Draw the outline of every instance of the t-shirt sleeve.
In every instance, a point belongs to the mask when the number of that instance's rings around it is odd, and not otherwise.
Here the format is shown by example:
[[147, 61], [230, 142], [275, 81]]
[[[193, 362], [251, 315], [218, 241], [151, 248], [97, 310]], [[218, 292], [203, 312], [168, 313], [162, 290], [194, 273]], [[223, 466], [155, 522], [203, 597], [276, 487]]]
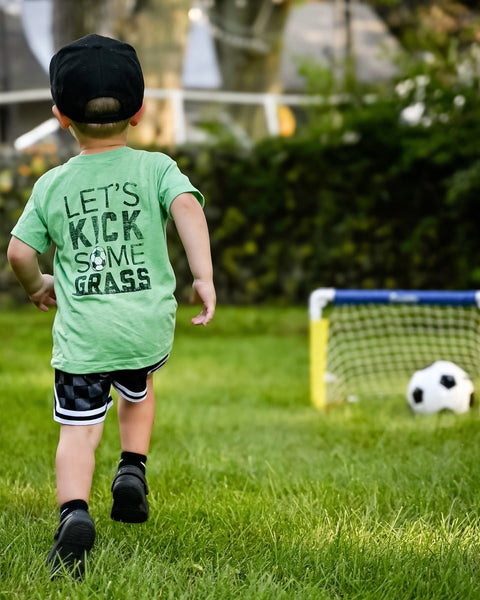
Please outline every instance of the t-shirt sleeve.
[[160, 202], [167, 215], [171, 218], [170, 208], [173, 201], [177, 196], [183, 193], [192, 193], [197, 199], [203, 208], [205, 200], [200, 191], [192, 185], [188, 177], [182, 173], [175, 162], [170, 159], [164, 169], [160, 178], [159, 193]]
[[46, 225], [39, 212], [36, 204], [35, 193], [32, 193], [19, 220], [10, 233], [34, 249], [39, 253], [42, 254], [48, 249], [51, 244], [51, 240]]

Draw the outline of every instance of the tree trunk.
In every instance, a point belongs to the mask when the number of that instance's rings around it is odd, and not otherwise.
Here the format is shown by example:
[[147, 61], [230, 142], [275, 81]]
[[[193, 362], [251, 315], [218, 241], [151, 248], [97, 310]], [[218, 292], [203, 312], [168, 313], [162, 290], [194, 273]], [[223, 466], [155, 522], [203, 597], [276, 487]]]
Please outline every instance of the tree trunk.
[[54, 44], [56, 49], [74, 40], [94, 32], [104, 35], [114, 35], [115, 0], [53, 0], [53, 22]]
[[[231, 91], [254, 92], [280, 92], [277, 75], [280, 62], [282, 36], [291, 0], [285, 0], [279, 3], [272, 0], [214, 0], [208, 14], [216, 46], [220, 72], [223, 80], [222, 88]], [[233, 121], [244, 129], [251, 138], [267, 134], [265, 121], [262, 108], [256, 109], [252, 119], [252, 108], [239, 105], [229, 106], [228, 112]]]
[[[124, 14], [118, 25], [118, 30], [122, 38], [133, 45], [136, 49], [140, 59], [144, 73], [146, 87], [155, 88], [177, 89], [181, 87], [181, 79], [183, 60], [186, 44], [189, 24], [188, 11], [191, 6], [191, 0], [145, 0], [137, 4], [133, 11]], [[141, 122], [141, 127], [133, 129], [131, 139], [144, 145], [172, 145], [175, 139], [173, 126], [174, 122], [171, 102], [151, 99], [146, 101], [146, 109]]]

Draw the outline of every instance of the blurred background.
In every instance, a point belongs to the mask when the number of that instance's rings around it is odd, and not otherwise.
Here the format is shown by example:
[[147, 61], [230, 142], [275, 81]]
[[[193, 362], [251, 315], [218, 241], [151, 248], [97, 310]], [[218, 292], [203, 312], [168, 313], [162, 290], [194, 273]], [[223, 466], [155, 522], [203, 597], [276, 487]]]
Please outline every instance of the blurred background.
[[204, 120], [216, 121], [235, 131], [237, 135], [256, 139], [269, 134], [292, 134], [296, 126], [295, 111], [303, 99], [292, 96], [284, 98], [261, 97], [257, 94], [305, 94], [307, 85], [300, 66], [308, 61], [333, 69], [339, 79], [346, 60], [352, 60], [355, 52], [355, 75], [362, 82], [372, 82], [390, 78], [396, 72], [392, 60], [399, 45], [383, 20], [370, 4], [342, 0], [293, 2], [289, 0], [52, 0], [3, 0], [0, 25], [1, 40], [1, 89], [5, 92], [25, 92], [5, 98], [2, 111], [1, 141], [9, 143], [51, 116], [48, 89], [48, 67], [51, 56], [62, 45], [93, 31], [128, 41], [136, 48], [144, 69], [149, 98], [146, 119], [136, 132], [136, 140], [143, 144], [167, 144], [204, 140], [197, 125]]
[[[476, 1], [426, 0], [93, 0], [0, 0], [0, 298], [21, 300], [3, 256], [10, 229], [22, 208], [38, 175], [76, 152], [73, 138], [52, 120], [48, 76], [49, 59], [59, 46], [93, 31], [132, 43], [145, 70], [147, 110], [140, 126], [132, 130], [131, 145], [170, 153], [206, 195], [220, 301], [232, 303], [303, 303], [311, 289], [320, 286], [354, 287], [467, 288], [480, 286], [477, 195], [480, 190], [479, 118], [480, 46], [480, 9]], [[179, 281], [179, 295], [189, 287], [187, 267], [174, 236], [170, 246]]]

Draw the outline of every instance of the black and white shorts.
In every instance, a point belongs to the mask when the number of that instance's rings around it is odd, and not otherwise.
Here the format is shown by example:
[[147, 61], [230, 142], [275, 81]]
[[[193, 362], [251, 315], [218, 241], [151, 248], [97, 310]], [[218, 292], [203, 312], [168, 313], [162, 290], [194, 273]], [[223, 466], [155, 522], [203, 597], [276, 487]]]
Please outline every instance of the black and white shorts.
[[54, 420], [62, 424], [75, 425], [89, 425], [103, 422], [109, 409], [113, 403], [110, 391], [112, 386], [122, 397], [131, 402], [141, 402], [147, 397], [147, 376], [161, 368], [168, 359], [168, 355], [150, 367], [134, 370], [122, 370], [111, 372], [88, 374], [72, 374], [56, 369], [55, 373], [54, 396]]

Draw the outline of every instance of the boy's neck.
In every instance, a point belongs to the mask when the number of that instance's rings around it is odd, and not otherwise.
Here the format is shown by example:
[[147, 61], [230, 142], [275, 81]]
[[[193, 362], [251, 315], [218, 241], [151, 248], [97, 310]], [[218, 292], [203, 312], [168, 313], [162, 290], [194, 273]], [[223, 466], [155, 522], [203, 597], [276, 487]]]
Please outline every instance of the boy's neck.
[[92, 138], [79, 141], [80, 149], [80, 155], [85, 155], [101, 153], [107, 152], [121, 148], [126, 146], [126, 140], [121, 141], [113, 138], [105, 139], [90, 139]]
[[80, 149], [80, 155], [103, 153], [118, 149], [126, 146], [127, 142], [127, 137], [126, 132], [106, 138], [94, 138], [83, 136], [77, 132], [71, 130], [79, 145]]

